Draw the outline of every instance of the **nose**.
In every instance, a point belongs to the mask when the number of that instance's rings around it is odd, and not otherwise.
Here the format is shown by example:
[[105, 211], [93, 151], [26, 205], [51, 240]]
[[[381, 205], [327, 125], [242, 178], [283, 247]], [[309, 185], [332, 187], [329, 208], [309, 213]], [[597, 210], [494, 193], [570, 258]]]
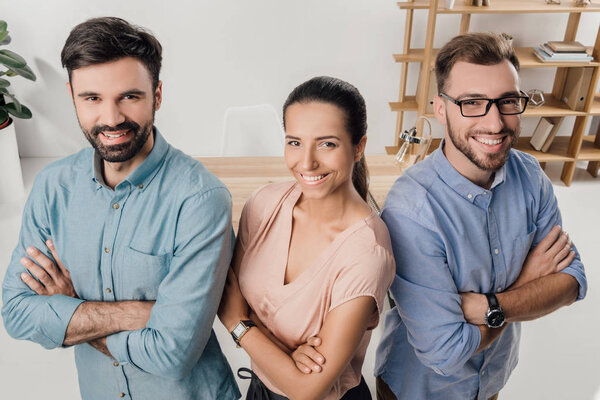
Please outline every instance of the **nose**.
[[310, 170], [314, 169], [318, 166], [318, 162], [315, 153], [314, 154], [315, 150], [312, 146], [306, 146], [303, 153], [302, 162], [302, 168], [305, 170]]
[[487, 131], [494, 133], [498, 133], [503, 129], [504, 125], [503, 115], [499, 111], [497, 104], [494, 102], [486, 115], [482, 117], [479, 124], [481, 128]]
[[107, 101], [103, 103], [99, 124], [114, 127], [126, 120], [125, 117], [121, 111], [119, 105], [113, 102]]

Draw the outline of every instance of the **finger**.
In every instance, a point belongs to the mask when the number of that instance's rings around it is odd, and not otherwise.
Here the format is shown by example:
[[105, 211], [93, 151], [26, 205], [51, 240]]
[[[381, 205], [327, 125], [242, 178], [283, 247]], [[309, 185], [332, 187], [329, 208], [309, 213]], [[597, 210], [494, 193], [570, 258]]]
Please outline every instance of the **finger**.
[[556, 225], [556, 226], [552, 228], [548, 234], [540, 241], [536, 247], [540, 250], [544, 252], [546, 251], [555, 243], [562, 231], [562, 228], [558, 225]]
[[306, 344], [310, 346], [317, 347], [321, 345], [321, 338], [317, 336], [312, 336], [307, 340]]
[[564, 247], [569, 241], [568, 233], [564, 232], [557, 238], [557, 239], [554, 243], [548, 250], [548, 254], [552, 257], [556, 257], [556, 256]]
[[310, 368], [303, 364], [298, 362], [295, 362], [296, 368], [302, 372], [306, 374], [310, 374], [312, 371]]
[[53, 261], [49, 259], [46, 255], [34, 247], [28, 247], [27, 250], [28, 255], [39, 265], [55, 280], [57, 279], [59, 272], [57, 268]]
[[564, 269], [570, 265], [571, 263], [575, 258], [575, 253], [574, 251], [570, 251], [567, 257], [560, 262], [557, 266], [556, 268], [556, 272], [562, 271]]
[[300, 363], [309, 368], [310, 368], [311, 371], [316, 372], [320, 372], [322, 368], [314, 361], [305, 354], [305, 353], [297, 351], [293, 353], [293, 358], [296, 363]]
[[45, 286], [50, 285], [53, 281], [52, 279], [45, 270], [26, 257], [21, 258], [21, 264], [34, 276]]
[[21, 276], [22, 281], [28, 286], [35, 292], [39, 295], [45, 295], [46, 291], [45, 287], [30, 275], [26, 273], [22, 273]]
[[57, 253], [52, 240], [49, 238], [46, 242], [46, 244], [52, 255], [52, 256], [56, 262], [57, 265], [62, 274], [70, 278], [70, 274], [68, 270], [63, 264], [60, 260]]
[[557, 264], [561, 262], [564, 258], [568, 256], [568, 255], [571, 250], [571, 243], [569, 240], [566, 244], [565, 243], [556, 254], [553, 259], [553, 261]]
[[325, 363], [325, 359], [323, 355], [317, 351], [314, 347], [308, 346], [302, 346], [303, 353], [307, 356], [313, 361], [321, 365]]

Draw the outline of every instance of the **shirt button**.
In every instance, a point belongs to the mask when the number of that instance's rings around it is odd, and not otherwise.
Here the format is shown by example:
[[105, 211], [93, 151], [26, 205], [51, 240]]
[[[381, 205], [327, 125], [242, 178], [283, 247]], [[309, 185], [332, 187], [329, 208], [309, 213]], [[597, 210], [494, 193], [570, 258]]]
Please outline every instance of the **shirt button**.
[[114, 364], [113, 365], [116, 367], [120, 366], [118, 365], [120, 364], [116, 361], [112, 363]]
[[114, 203], [116, 204], [113, 204], [113, 207], [115, 210], [119, 208], [119, 204], [118, 203]]
[[481, 375], [484, 376], [485, 374], [485, 370], [481, 372]]
[[498, 248], [494, 249], [494, 252], [496, 255], [499, 254], [499, 250], [497, 249]]
[[485, 195], [488, 193], [485, 191], [484, 190], [482, 194]]
[[109, 253], [110, 252], [110, 248], [109, 247], [105, 247], [104, 251], [106, 252], [104, 253]]
[[106, 288], [106, 292], [109, 293], [111, 293], [111, 289], [110, 288]]
[[124, 397], [125, 397], [125, 393], [121, 392], [119, 395], [121, 398]]
[[497, 290], [498, 294], [499, 293], [502, 291], [502, 287], [499, 287]]
[[140, 184], [138, 185], [139, 189], [143, 189], [144, 185], [143, 187], [143, 184]]
[[468, 199], [472, 199], [473, 195], [472, 197], [472, 194], [468, 194], [467, 197]]
[[488, 207], [488, 212], [491, 213], [492, 211], [491, 206], [489, 209]]

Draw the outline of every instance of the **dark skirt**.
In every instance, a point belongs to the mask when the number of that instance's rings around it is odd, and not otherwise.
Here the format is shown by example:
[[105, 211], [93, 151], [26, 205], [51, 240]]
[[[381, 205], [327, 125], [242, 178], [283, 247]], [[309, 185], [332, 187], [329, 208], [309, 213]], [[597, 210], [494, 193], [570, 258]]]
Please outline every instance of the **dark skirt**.
[[[253, 371], [247, 368], [240, 368], [237, 372], [239, 379], [249, 379], [251, 380], [249, 388], [247, 393], [246, 400], [288, 400], [288, 398], [275, 393], [268, 389], [264, 383], [255, 375]], [[363, 377], [361, 375], [361, 381], [359, 385], [347, 391], [340, 400], [372, 400], [372, 398], [368, 387]], [[246, 373], [249, 375], [244, 375], [241, 373]]]

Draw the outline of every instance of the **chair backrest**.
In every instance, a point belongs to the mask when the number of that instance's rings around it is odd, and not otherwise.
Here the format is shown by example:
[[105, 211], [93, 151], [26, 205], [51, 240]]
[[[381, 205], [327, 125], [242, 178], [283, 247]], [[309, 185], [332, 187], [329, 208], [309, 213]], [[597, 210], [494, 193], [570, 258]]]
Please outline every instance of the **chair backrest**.
[[237, 107], [231, 107], [226, 110], [225, 116], [221, 150], [221, 156], [283, 156], [284, 147], [284, 135], [283, 126], [273, 106], [269, 104], [260, 104], [260, 105]]

